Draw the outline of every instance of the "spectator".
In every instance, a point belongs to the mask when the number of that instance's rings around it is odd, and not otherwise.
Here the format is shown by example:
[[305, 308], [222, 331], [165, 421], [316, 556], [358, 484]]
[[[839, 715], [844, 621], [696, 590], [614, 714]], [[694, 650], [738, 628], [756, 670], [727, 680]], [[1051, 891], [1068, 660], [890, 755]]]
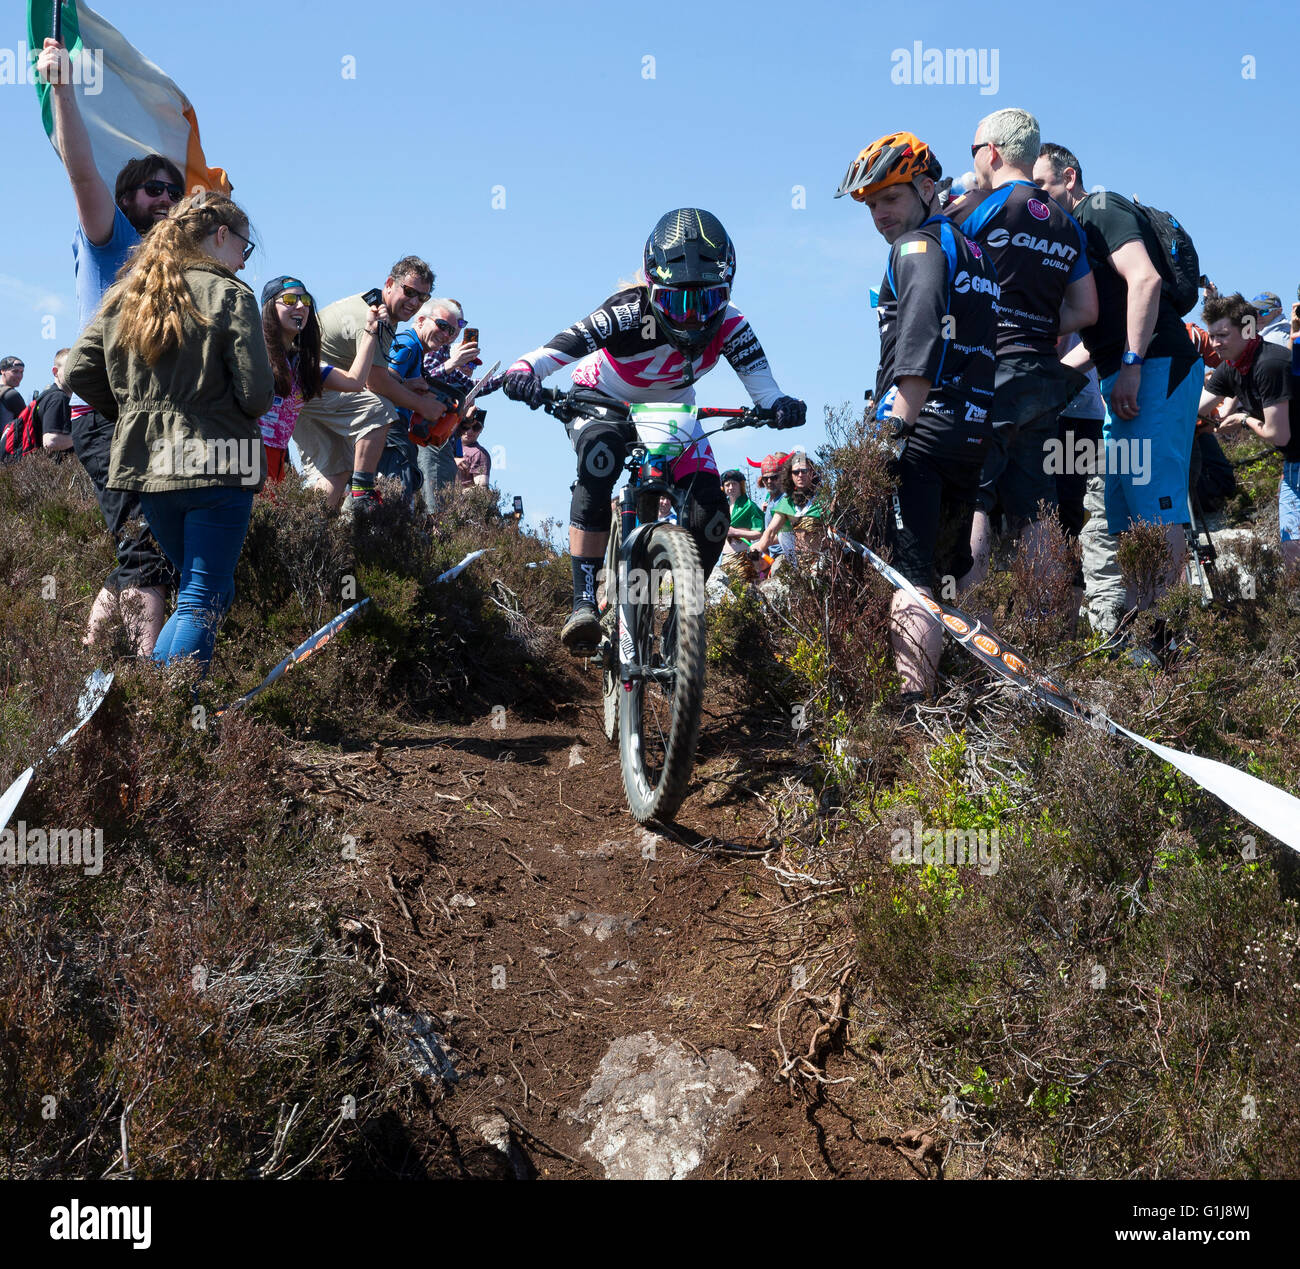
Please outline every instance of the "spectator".
[[[378, 502], [374, 484], [394, 408], [417, 410], [429, 418], [437, 418], [445, 408], [441, 402], [427, 397], [424, 384], [402, 383], [385, 364], [396, 334], [393, 325], [383, 322], [364, 392], [346, 393], [325, 389], [319, 396], [305, 402], [298, 418], [294, 438], [301, 452], [304, 482], [322, 491], [331, 510], [338, 510], [349, 491], [354, 509], [367, 511]], [[333, 366], [352, 365], [369, 319], [369, 307], [360, 293], [330, 304], [320, 313], [322, 361]], [[395, 323], [409, 320], [429, 298], [434, 279], [431, 268], [420, 258], [408, 255], [395, 263], [382, 289], [382, 302]]]
[[[1105, 410], [1095, 369], [1088, 372], [1085, 388], [1063, 409], [1056, 426], [1063, 459], [1062, 470], [1056, 477], [1057, 497], [1061, 522], [1066, 534], [1079, 540], [1082, 560], [1075, 577], [1076, 607], [1084, 603], [1092, 628], [1108, 637], [1114, 633], [1125, 612], [1125, 587], [1118, 561], [1118, 543], [1116, 537], [1108, 532], [1104, 512], [1104, 458], [1103, 433]], [[1078, 332], [1063, 336], [1058, 346], [1063, 356], [1081, 343]], [[1071, 456], [1086, 455], [1086, 462], [1070, 461]]]
[[757, 541], [762, 535], [766, 519], [763, 510], [749, 498], [746, 480], [743, 471], [732, 469], [722, 473], [722, 486], [730, 507], [730, 526], [727, 545], [731, 552], [748, 553], [752, 542]]
[[253, 498], [265, 475], [259, 419], [272, 402], [274, 382], [257, 302], [249, 288], [236, 277], [249, 255], [249, 222], [240, 208], [225, 196], [201, 193], [182, 200], [170, 217], [152, 230], [121, 280], [108, 290], [98, 315], [72, 348], [64, 370], [68, 384], [115, 424], [107, 486], [137, 492], [148, 522], [181, 577], [177, 606], [158, 638], [152, 657], [163, 664], [193, 656], [206, 672], [219, 620], [233, 600], [235, 567], [247, 532]]
[[[943, 169], [928, 145], [909, 131], [881, 136], [858, 154], [837, 191], [867, 205], [877, 230], [890, 246], [887, 269], [879, 290], [880, 361], [873, 395], [883, 438], [890, 444], [897, 485], [886, 532], [895, 568], [931, 601], [936, 575], [962, 578], [970, 572], [973, 511], [991, 435], [988, 415], [993, 399], [999, 287], [987, 256], [939, 212], [936, 190]], [[902, 686], [898, 703], [905, 718], [934, 687], [943, 633], [921, 601], [898, 589], [891, 600], [891, 645]]]
[[1188, 483], [1197, 404], [1203, 377], [1199, 359], [1174, 305], [1163, 293], [1162, 279], [1155, 262], [1162, 257], [1156, 236], [1132, 202], [1110, 190], [1086, 193], [1077, 156], [1058, 144], [1044, 144], [1034, 168], [1035, 181], [1083, 225], [1101, 307], [1097, 322], [1081, 331], [1082, 346], [1066, 354], [1065, 362], [1083, 371], [1095, 363], [1106, 408], [1104, 438], [1107, 456], [1124, 453], [1128, 461], [1107, 461], [1104, 496], [1109, 532], [1120, 533], [1139, 520], [1163, 525], [1171, 564], [1149, 595], [1129, 597], [1140, 606], [1148, 606], [1181, 576], [1185, 557], [1184, 526], [1188, 519]]
[[1283, 454], [1283, 474], [1279, 489], [1279, 516], [1282, 554], [1288, 567], [1300, 561], [1300, 429], [1292, 425], [1292, 408], [1297, 392], [1288, 349], [1255, 332], [1254, 309], [1240, 294], [1208, 298], [1202, 311], [1213, 345], [1222, 360], [1200, 398], [1200, 414], [1205, 418], [1225, 398], [1236, 397], [1240, 410], [1217, 424], [1217, 431], [1228, 431], [1244, 425]]
[[[389, 354], [389, 370], [410, 387], [437, 387], [444, 405], [463, 396], [473, 385], [465, 369], [477, 356], [477, 343], [468, 346], [463, 342], [456, 356], [449, 358], [450, 345], [464, 324], [461, 307], [455, 300], [435, 298], [420, 307], [410, 329], [395, 336]], [[442, 446], [416, 445], [408, 436], [412, 411], [397, 409], [401, 425], [390, 429], [379, 471], [402, 481], [407, 500], [413, 507], [416, 488], [421, 484], [426, 510], [434, 511], [438, 490], [457, 481], [456, 446], [450, 437]]]
[[314, 309], [314, 299], [300, 280], [283, 274], [267, 283], [262, 290], [262, 326], [275, 381], [275, 395], [271, 406], [260, 422], [267, 463], [267, 481], [273, 484], [282, 481], [287, 466], [288, 444], [304, 402], [318, 397], [325, 386], [336, 392], [364, 391], [382, 322], [387, 320], [387, 310], [381, 305], [371, 307], [350, 369], [346, 372], [320, 361], [321, 326]]
[[823, 509], [815, 494], [819, 478], [813, 463], [802, 450], [796, 450], [784, 470], [779, 496], [772, 502], [767, 526], [751, 549], [760, 556], [776, 540], [782, 552], [773, 566], [773, 572], [784, 563], [795, 564], [797, 550], [807, 545], [809, 536], [823, 516]]
[[61, 460], [64, 451], [72, 449], [70, 396], [63, 385], [63, 368], [70, 349], [62, 348], [56, 352], [52, 368], [52, 383], [39, 394], [38, 414], [43, 448], [57, 454]]
[[[174, 162], [159, 154], [150, 154], [128, 161], [118, 173], [112, 193], [98, 172], [88, 133], [77, 104], [67, 53], [60, 41], [46, 39], [36, 65], [40, 78], [51, 86], [55, 147], [62, 160], [73, 191], [78, 221], [72, 244], [79, 330], [84, 330], [95, 315], [102, 298], [132, 251], [158, 222], [165, 219], [184, 194], [184, 178]], [[145, 521], [136, 492], [107, 487], [114, 423], [74, 396], [70, 405], [73, 449], [89, 476], [108, 530], [116, 545], [116, 564], [93, 603], [83, 644], [93, 644], [120, 604], [137, 653], [148, 656], [163, 625], [166, 590], [176, 582], [171, 566]]]
[[1098, 319], [1097, 295], [1082, 229], [1069, 213], [1041, 195], [1031, 176], [1041, 146], [1038, 121], [1025, 110], [1010, 108], [996, 111], [979, 122], [971, 149], [977, 186], [947, 207], [945, 213], [989, 254], [1000, 289], [994, 394], [989, 421], [993, 439], [985, 459], [972, 527], [972, 571], [962, 582], [963, 588], [984, 579], [991, 552], [990, 513], [1000, 504], [1011, 537], [1024, 536], [1034, 559], [1041, 557], [1045, 537], [1038, 522], [1041, 506], [1057, 506], [1056, 480], [1047, 460], [1047, 449], [1057, 437], [1057, 421], [1063, 407], [1085, 386], [1083, 374], [1061, 364], [1056, 351], [1057, 336], [1080, 330]]
[[26, 404], [17, 389], [21, 383], [25, 370], [25, 363], [17, 356], [7, 356], [0, 360], [0, 427], [4, 426], [21, 414]]
[[491, 456], [479, 441], [485, 422], [485, 411], [478, 408], [476, 403], [471, 406], [470, 416], [460, 425], [462, 456], [455, 459], [458, 472], [458, 486], [462, 491], [477, 487], [485, 487], [489, 484], [491, 468]]
[[1281, 344], [1290, 349], [1291, 343], [1290, 322], [1288, 316], [1284, 313], [1281, 300], [1275, 293], [1261, 292], [1250, 301], [1258, 320], [1258, 332], [1264, 339]]

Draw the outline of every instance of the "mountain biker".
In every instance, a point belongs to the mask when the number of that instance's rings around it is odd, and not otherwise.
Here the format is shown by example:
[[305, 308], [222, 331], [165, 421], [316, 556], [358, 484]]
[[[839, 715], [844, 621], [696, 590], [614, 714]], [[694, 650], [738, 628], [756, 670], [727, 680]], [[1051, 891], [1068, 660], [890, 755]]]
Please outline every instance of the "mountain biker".
[[[561, 367], [577, 361], [572, 373], [575, 386], [598, 391], [620, 401], [693, 403], [695, 381], [725, 356], [756, 405], [773, 410], [772, 427], [796, 428], [805, 422], [806, 403], [782, 394], [772, 374], [764, 351], [747, 320], [730, 301], [736, 251], [723, 225], [708, 211], [688, 207], [666, 213], [655, 226], [644, 248], [643, 271], [635, 284], [612, 295], [590, 314], [512, 364], [503, 378], [504, 394], [535, 409], [542, 403], [542, 380]], [[596, 644], [601, 636], [594, 591], [608, 541], [611, 493], [635, 433], [633, 425], [578, 418], [569, 427], [579, 464], [571, 502], [569, 542], [573, 564], [574, 608], [561, 632], [562, 643], [573, 651]], [[717, 563], [731, 522], [711, 447], [706, 440], [673, 464], [674, 475], [690, 492], [687, 528], [694, 538], [706, 578]]]
[[[876, 414], [895, 442], [898, 486], [887, 530], [896, 569], [931, 600], [934, 571], [958, 580], [970, 572], [972, 519], [984, 459], [992, 438], [988, 412], [993, 396], [998, 287], [988, 256], [938, 211], [937, 186], [943, 169], [927, 145], [909, 131], [880, 136], [858, 154], [835, 195], [849, 194], [870, 209], [876, 228], [892, 247], [879, 295], [880, 361], [874, 395]], [[912, 597], [900, 589], [891, 600], [891, 641], [903, 690], [899, 700], [906, 711], [930, 692], [941, 648], [942, 632]]]

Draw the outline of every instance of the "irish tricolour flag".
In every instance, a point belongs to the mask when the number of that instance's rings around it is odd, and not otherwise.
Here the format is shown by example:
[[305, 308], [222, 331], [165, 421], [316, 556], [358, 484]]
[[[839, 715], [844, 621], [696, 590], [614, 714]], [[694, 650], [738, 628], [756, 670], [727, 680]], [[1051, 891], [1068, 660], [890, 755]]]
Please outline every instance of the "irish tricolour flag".
[[[224, 170], [206, 165], [193, 106], [166, 72], [142, 55], [118, 30], [80, 0], [62, 0], [61, 35], [71, 60], [78, 103], [90, 135], [97, 168], [111, 191], [120, 168], [129, 160], [151, 152], [169, 157], [185, 173], [187, 189], [206, 188], [229, 193], [230, 184]], [[33, 59], [47, 37], [54, 36], [56, 0], [28, 0], [28, 37]], [[54, 142], [53, 106], [50, 87], [36, 80], [45, 130]]]

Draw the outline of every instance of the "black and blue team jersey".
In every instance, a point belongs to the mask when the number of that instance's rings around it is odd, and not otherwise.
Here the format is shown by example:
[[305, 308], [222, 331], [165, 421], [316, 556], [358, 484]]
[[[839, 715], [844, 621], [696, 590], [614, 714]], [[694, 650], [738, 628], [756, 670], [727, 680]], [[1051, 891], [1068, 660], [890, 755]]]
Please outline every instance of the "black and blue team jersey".
[[922, 414], [930, 423], [924, 430], [941, 439], [982, 447], [992, 435], [987, 415], [993, 394], [999, 284], [988, 257], [976, 242], [964, 236], [945, 216], [935, 215], [894, 243], [879, 298], [880, 361], [876, 387], [877, 417], [889, 415], [898, 378], [916, 375], [932, 383]]
[[963, 233], [978, 240], [991, 257], [1001, 290], [997, 342], [997, 355], [1026, 351], [1055, 356], [1055, 345], [1059, 332], [1059, 314], [1066, 287], [1091, 273], [1085, 233], [1077, 221], [1035, 185], [1019, 179], [990, 190], [973, 189], [948, 206], [945, 213], [961, 227]]

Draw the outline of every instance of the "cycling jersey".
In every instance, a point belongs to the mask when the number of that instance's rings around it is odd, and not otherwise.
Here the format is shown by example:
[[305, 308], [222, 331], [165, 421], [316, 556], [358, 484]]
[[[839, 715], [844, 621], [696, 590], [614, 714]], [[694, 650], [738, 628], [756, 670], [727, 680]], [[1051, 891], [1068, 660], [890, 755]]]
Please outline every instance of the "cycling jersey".
[[967, 236], [977, 239], [991, 257], [1001, 291], [998, 307], [997, 356], [1026, 350], [1055, 356], [1060, 310], [1067, 286], [1086, 277], [1091, 271], [1084, 232], [1076, 220], [1032, 183], [1018, 179], [991, 190], [972, 189], [945, 210]]
[[[648, 304], [644, 288], [632, 287], [614, 294], [590, 314], [518, 360], [511, 370], [526, 362], [541, 379], [576, 361], [571, 375], [576, 386], [597, 391], [624, 402], [694, 402], [693, 382], [713, 368], [721, 357], [727, 359], [756, 406], [768, 408], [783, 394], [773, 378], [765, 352], [744, 315], [730, 303], [719, 333], [689, 361], [668, 341]], [[674, 464], [674, 473], [682, 477], [696, 470], [718, 471], [711, 449], [706, 440]], [[584, 425], [577, 419], [574, 430]]]
[[880, 361], [875, 394], [881, 419], [890, 413], [897, 379], [916, 375], [932, 383], [918, 425], [937, 439], [967, 447], [985, 446], [992, 432], [987, 415], [993, 392], [998, 284], [989, 260], [978, 244], [962, 235], [945, 216], [935, 215], [894, 243], [879, 298]]

